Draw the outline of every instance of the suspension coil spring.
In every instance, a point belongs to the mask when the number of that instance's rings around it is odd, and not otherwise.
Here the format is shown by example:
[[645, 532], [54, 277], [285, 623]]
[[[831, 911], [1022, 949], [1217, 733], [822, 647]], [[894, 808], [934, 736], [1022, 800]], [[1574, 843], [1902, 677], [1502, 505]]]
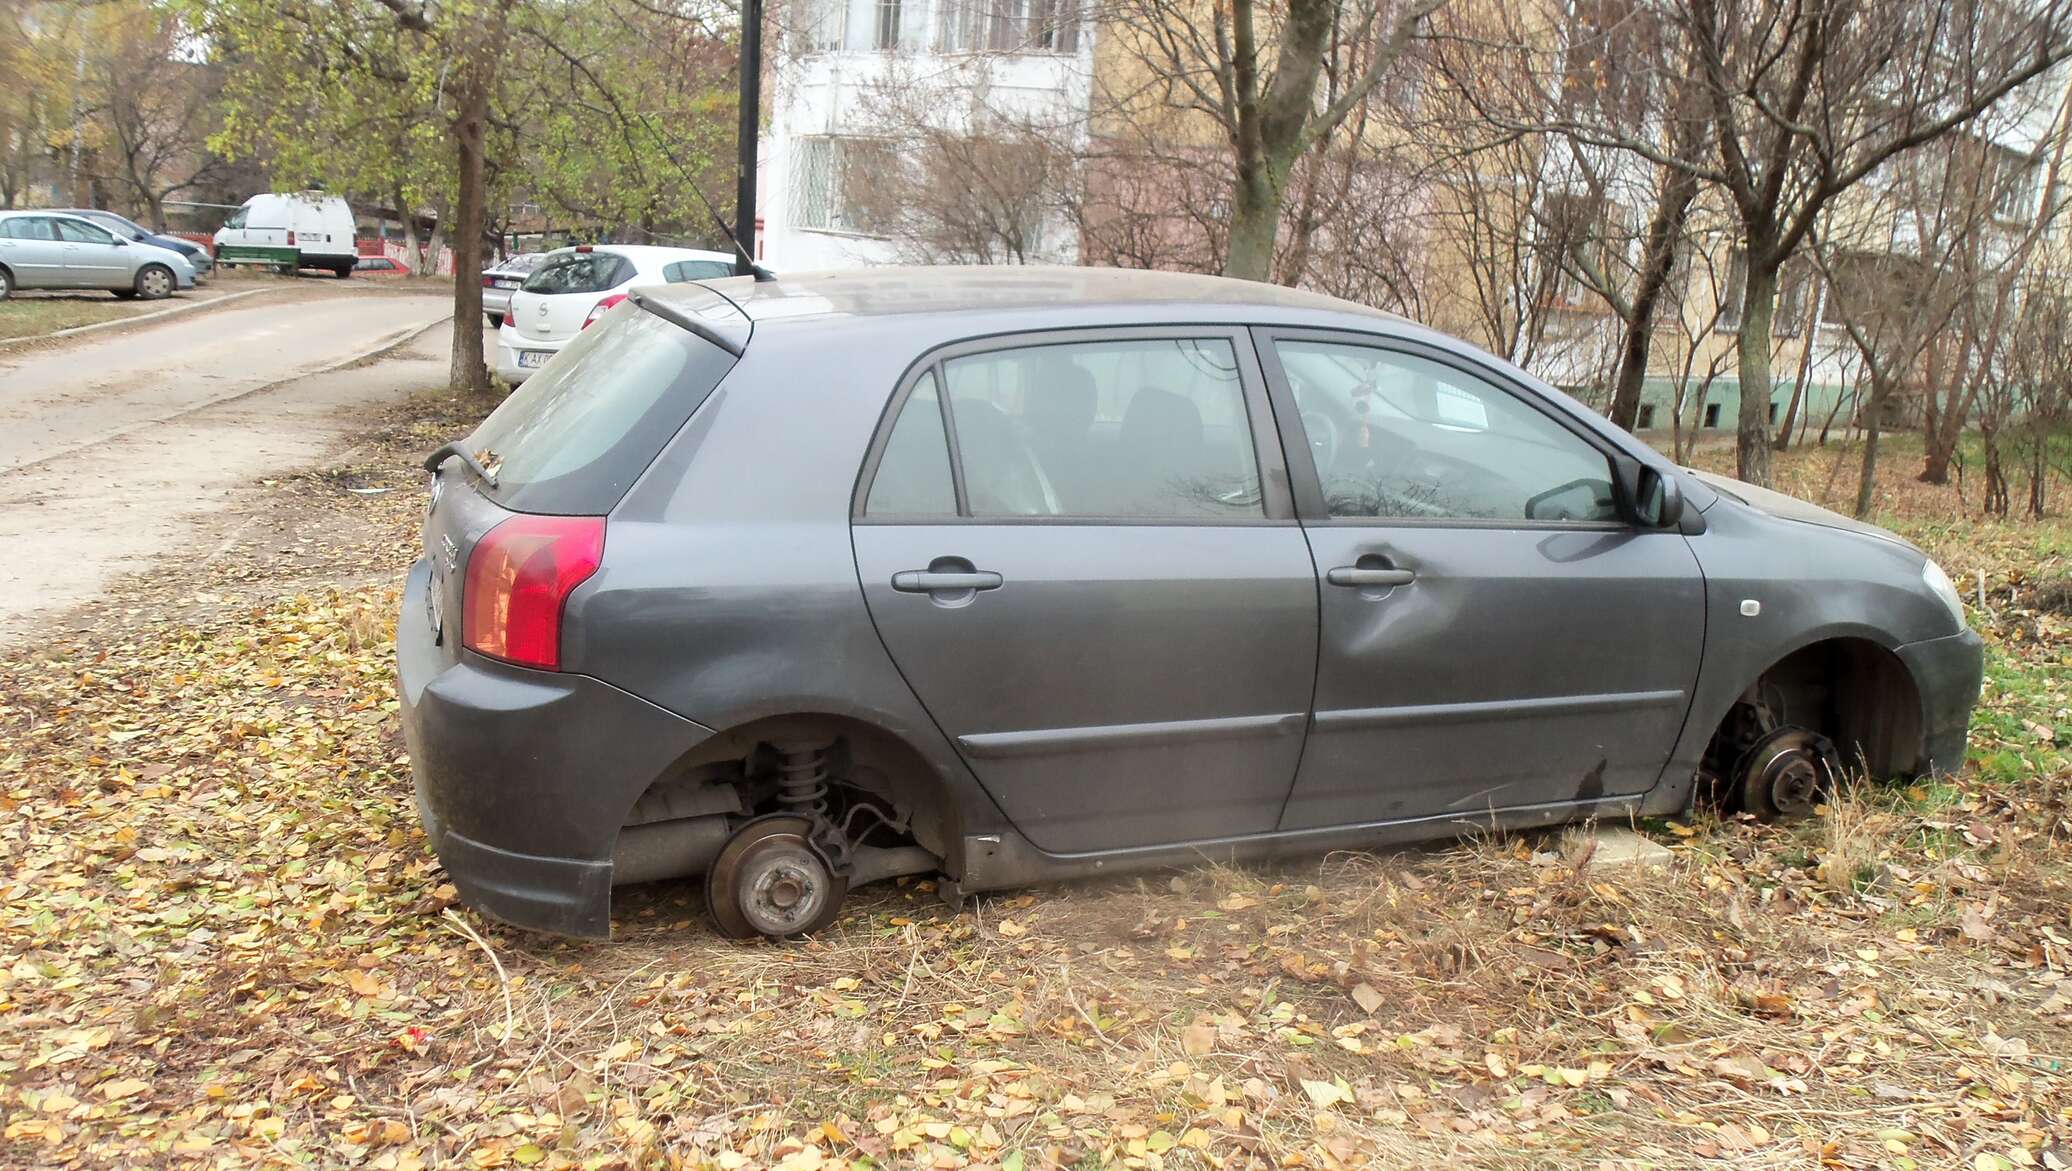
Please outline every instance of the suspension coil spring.
[[825, 815], [829, 790], [828, 753], [833, 744], [826, 742], [782, 742], [774, 745], [779, 755], [777, 799], [786, 809]]

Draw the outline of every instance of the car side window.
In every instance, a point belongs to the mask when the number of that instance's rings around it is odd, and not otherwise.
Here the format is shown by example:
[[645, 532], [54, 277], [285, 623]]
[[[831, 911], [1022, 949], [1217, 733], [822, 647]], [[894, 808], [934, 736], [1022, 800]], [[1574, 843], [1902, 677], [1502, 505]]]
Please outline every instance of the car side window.
[[702, 260], [677, 261], [664, 268], [665, 281], [669, 283], [683, 283], [721, 278], [732, 274], [732, 266], [721, 262]]
[[1218, 338], [1163, 338], [1042, 345], [988, 352], [949, 360], [943, 366], [970, 514], [979, 517], [1069, 517], [1146, 520], [1244, 519], [1265, 516], [1260, 474], [1235, 353], [1229, 341]]
[[909, 395], [889, 435], [866, 501], [864, 514], [875, 517], [949, 517], [958, 514], [947, 440], [935, 375], [925, 374]]
[[1287, 339], [1275, 344], [1290, 385], [1332, 517], [1454, 519], [1548, 522], [1602, 522], [1619, 520], [1609, 459], [1603, 452], [1518, 396], [1463, 370], [1413, 354], [1359, 345]]
[[60, 219], [55, 221], [58, 231], [66, 242], [110, 245], [115, 242], [114, 236], [101, 227], [84, 221], [68, 219]]
[[52, 226], [53, 221], [45, 217], [14, 217], [0, 224], [0, 234], [5, 234], [9, 239], [51, 241], [57, 238]]

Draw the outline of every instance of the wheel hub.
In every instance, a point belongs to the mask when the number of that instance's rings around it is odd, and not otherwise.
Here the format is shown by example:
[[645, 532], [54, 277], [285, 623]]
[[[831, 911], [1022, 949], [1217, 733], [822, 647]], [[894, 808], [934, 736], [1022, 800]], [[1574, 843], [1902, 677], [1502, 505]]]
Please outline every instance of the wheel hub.
[[1741, 768], [1740, 786], [1743, 806], [1757, 815], [1787, 820], [1809, 816], [1815, 809], [1825, 784], [1835, 776], [1833, 748], [1825, 738], [1807, 729], [1788, 727], [1771, 732], [1750, 748]]
[[706, 878], [706, 902], [716, 924], [729, 936], [782, 938], [816, 931], [832, 920], [846, 891], [846, 884], [809, 840], [811, 824], [802, 817], [779, 815], [757, 819], [742, 827], [720, 852]]

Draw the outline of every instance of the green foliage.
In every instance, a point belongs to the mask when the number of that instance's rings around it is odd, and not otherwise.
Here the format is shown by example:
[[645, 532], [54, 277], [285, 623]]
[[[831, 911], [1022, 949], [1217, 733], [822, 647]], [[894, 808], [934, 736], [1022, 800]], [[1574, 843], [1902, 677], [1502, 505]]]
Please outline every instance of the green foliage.
[[[584, 0], [568, 4], [520, 2], [508, 7], [508, 47], [496, 65], [486, 152], [492, 225], [511, 205], [536, 204], [550, 223], [592, 232], [632, 229], [706, 235], [711, 221], [692, 184], [725, 201], [734, 114], [733, 45], [711, 35], [692, 12], [625, 0]], [[178, 0], [227, 69], [224, 123], [211, 145], [227, 154], [256, 156], [267, 161], [277, 187], [321, 186], [385, 206], [400, 197], [409, 208], [450, 208], [456, 198], [455, 56], [492, 12], [479, 3], [438, 4], [423, 9], [422, 29], [377, 0]]]

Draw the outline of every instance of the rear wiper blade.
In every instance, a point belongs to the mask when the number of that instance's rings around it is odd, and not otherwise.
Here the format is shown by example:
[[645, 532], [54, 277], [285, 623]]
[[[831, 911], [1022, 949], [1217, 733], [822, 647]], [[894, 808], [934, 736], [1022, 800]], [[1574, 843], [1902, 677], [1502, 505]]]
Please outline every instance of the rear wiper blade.
[[436, 473], [448, 457], [457, 457], [490, 488], [497, 488], [497, 478], [494, 472], [485, 466], [471, 453], [466, 448], [463, 440], [453, 440], [443, 445], [427, 456], [422, 465], [426, 471]]

